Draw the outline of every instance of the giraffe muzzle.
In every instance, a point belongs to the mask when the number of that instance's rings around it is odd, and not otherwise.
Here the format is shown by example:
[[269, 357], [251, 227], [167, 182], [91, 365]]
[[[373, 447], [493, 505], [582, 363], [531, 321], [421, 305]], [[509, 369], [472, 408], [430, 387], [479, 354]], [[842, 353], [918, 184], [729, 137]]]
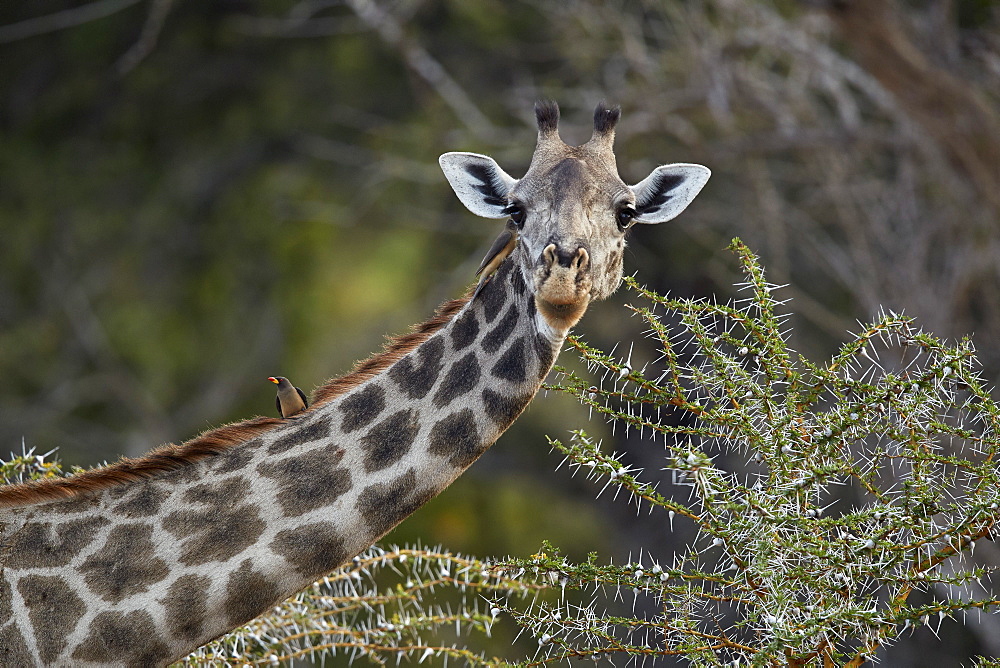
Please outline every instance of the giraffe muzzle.
[[586, 248], [579, 246], [574, 250], [566, 250], [551, 242], [543, 249], [536, 273], [536, 284], [535, 297], [537, 309], [544, 316], [551, 326], [561, 329], [567, 329], [575, 324], [583, 314], [589, 304], [591, 287], [590, 270], [590, 256]]

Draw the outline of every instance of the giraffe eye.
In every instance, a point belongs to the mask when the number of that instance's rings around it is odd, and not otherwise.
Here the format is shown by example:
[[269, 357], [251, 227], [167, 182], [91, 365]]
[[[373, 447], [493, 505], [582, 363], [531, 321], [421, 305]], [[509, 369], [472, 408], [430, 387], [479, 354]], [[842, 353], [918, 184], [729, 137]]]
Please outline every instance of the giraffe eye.
[[522, 207], [516, 203], [512, 203], [504, 209], [503, 212], [510, 216], [511, 220], [517, 225], [518, 229], [524, 228], [523, 227], [526, 215]]
[[630, 206], [626, 206], [618, 211], [616, 218], [619, 229], [624, 232], [631, 225], [638, 214], [636, 210]]

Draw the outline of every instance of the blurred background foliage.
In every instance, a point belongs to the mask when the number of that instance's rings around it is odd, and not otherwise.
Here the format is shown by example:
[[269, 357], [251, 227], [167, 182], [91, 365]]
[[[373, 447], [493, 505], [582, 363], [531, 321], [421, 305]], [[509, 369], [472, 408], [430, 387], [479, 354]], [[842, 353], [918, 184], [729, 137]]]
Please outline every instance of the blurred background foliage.
[[[624, 107], [616, 147], [622, 177], [635, 183], [661, 162], [698, 162], [714, 170], [710, 184], [679, 221], [634, 231], [625, 268], [654, 289], [684, 295], [730, 295], [737, 267], [721, 249], [737, 234], [760, 254], [773, 282], [791, 284], [793, 347], [818, 357], [830, 354], [845, 331], [884, 307], [913, 315], [930, 331], [947, 339], [973, 332], [990, 380], [1000, 376], [1000, 12], [994, 0], [395, 0], [89, 0], [37, 0], [0, 6], [0, 448], [58, 448], [66, 465], [88, 465], [191, 437], [205, 428], [273, 410], [272, 374], [286, 375], [306, 391], [341, 372], [466, 288], [498, 225], [466, 213], [439, 172], [436, 156], [451, 149], [490, 153], [515, 177], [524, 172], [534, 146], [533, 101], [551, 97], [563, 107], [562, 137], [573, 144], [589, 138], [592, 108], [601, 98]], [[479, 555], [531, 553], [547, 537], [577, 559], [592, 549], [625, 560], [640, 538], [669, 532], [558, 471], [543, 434], [559, 437], [588, 420], [585, 412], [566, 396], [539, 397], [512, 430], [459, 481], [390, 536], [396, 541], [420, 540]], [[946, 665], [977, 652], [1000, 654], [997, 628], [953, 628], [950, 655], [922, 647], [919, 633], [895, 650], [897, 665]], [[597, 346], [622, 349], [641, 334], [641, 324], [621, 318], [620, 296], [593, 307], [577, 331]], [[629, 434], [602, 434], [649, 471], [662, 465]]]

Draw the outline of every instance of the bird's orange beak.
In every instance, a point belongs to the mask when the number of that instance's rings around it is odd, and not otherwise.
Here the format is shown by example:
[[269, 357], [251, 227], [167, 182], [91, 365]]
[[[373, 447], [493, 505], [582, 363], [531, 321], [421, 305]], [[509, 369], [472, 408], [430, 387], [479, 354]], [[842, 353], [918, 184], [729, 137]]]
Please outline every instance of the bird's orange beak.
[[268, 377], [268, 379], [267, 380], [275, 384], [277, 384], [280, 382], [274, 377]]

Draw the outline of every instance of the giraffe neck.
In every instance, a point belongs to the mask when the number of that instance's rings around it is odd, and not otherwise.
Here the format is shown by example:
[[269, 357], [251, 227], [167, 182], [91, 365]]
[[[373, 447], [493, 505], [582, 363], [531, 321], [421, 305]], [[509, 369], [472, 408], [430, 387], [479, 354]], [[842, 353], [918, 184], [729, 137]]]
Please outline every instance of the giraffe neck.
[[0, 510], [0, 653], [15, 665], [160, 664], [180, 658], [198, 646], [242, 624], [360, 553], [452, 482], [504, 432], [535, 395], [566, 334], [551, 331], [538, 314], [519, 269], [507, 261], [482, 292], [433, 335], [388, 368], [333, 398], [320, 397], [318, 407], [258, 437], [158, 476], [51, 503]]

